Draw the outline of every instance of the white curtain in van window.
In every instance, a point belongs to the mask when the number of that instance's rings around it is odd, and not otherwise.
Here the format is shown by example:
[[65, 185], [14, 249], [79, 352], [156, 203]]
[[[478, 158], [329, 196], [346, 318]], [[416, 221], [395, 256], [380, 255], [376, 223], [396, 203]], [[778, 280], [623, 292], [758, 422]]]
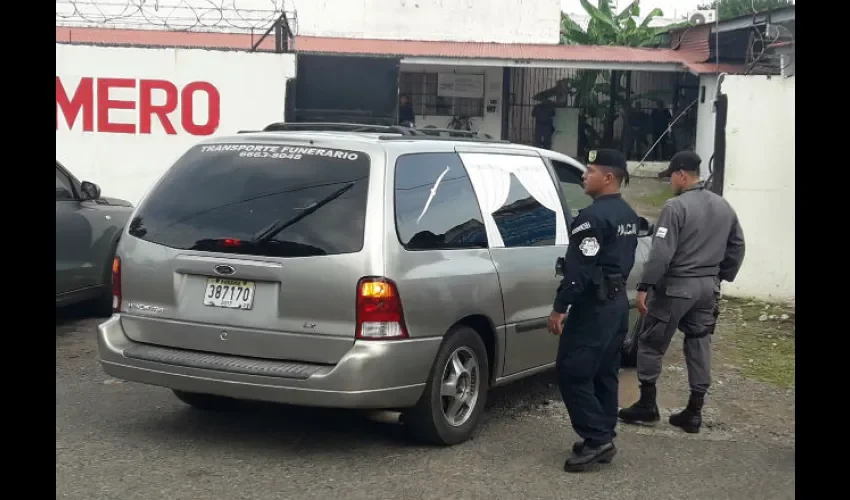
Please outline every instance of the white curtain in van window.
[[512, 172], [529, 193], [542, 205], [556, 214], [556, 244], [568, 244], [568, 234], [565, 218], [558, 193], [548, 171], [540, 158], [536, 157], [486, 153], [461, 153], [460, 157], [466, 168], [480, 202], [484, 217], [484, 222], [491, 247], [504, 247], [504, 243], [492, 214], [504, 205], [509, 195], [510, 185], [510, 175]]
[[495, 165], [486, 163], [487, 157], [493, 155], [475, 155], [483, 157], [468, 163], [463, 159], [471, 182], [474, 188], [482, 210], [485, 227], [490, 247], [504, 247], [503, 241], [492, 214], [503, 206], [509, 196], [510, 184], [510, 177], [507, 171]]
[[513, 171], [520, 182], [533, 197], [542, 205], [556, 214], [556, 245], [568, 244], [568, 237], [565, 218], [561, 202], [551, 177], [540, 159], [532, 158], [522, 158], [529, 160], [528, 164], [518, 165]]

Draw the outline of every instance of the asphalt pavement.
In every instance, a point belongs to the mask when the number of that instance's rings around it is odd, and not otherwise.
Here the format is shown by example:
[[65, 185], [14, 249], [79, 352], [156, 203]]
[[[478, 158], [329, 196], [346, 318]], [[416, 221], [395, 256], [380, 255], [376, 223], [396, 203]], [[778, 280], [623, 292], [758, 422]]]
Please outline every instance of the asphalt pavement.
[[105, 500], [357, 499], [380, 500], [435, 499], [590, 499], [594, 500], [729, 499], [794, 499], [795, 459], [793, 444], [711, 434], [685, 435], [669, 428], [657, 430], [619, 426], [618, 454], [613, 463], [594, 472], [567, 474], [561, 468], [570, 447], [576, 438], [560, 403], [552, 374], [546, 374], [493, 391], [480, 430], [472, 441], [446, 449], [408, 444], [391, 415], [252, 404], [230, 413], [212, 414], [193, 410], [177, 400], [169, 390], [118, 381], [104, 374], [98, 365], [95, 332], [97, 319], [64, 315], [56, 322], [56, 499]]

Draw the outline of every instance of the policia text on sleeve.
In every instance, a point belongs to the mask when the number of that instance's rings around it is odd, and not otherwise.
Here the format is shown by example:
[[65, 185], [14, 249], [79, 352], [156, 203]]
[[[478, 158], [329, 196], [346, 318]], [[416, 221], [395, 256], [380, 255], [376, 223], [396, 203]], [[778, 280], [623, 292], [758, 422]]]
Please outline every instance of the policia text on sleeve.
[[549, 330], [560, 337], [556, 363], [560, 389], [574, 429], [582, 439], [573, 446], [573, 454], [563, 466], [568, 472], [583, 470], [593, 464], [610, 462], [616, 452], [614, 442], [618, 403], [618, 374], [622, 341], [628, 330], [629, 305], [625, 285], [634, 263], [640, 219], [620, 195], [620, 185], [627, 176], [625, 157], [616, 150], [590, 151], [588, 168], [583, 178], [586, 191], [595, 201], [577, 214], [570, 231], [570, 243], [562, 264], [563, 279], [557, 291], [549, 321]]

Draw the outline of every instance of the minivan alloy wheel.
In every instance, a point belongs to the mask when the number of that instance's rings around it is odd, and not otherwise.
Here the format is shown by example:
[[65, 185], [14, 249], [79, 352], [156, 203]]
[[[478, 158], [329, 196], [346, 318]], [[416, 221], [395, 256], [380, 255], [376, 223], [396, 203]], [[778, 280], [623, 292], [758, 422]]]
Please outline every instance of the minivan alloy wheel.
[[456, 427], [463, 425], [471, 416], [479, 398], [480, 386], [479, 361], [474, 352], [465, 345], [456, 349], [449, 358], [444, 369], [440, 392], [444, 417], [449, 425]]

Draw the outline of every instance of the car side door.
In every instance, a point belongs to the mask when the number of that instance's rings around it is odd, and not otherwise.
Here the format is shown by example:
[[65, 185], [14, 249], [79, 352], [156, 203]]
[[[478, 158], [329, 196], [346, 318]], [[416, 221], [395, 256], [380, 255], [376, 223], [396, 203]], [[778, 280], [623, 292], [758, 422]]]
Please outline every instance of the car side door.
[[81, 208], [80, 190], [79, 185], [69, 173], [57, 163], [56, 170], [56, 295], [76, 291], [96, 284], [94, 273], [90, 261], [90, 253], [92, 237], [92, 229], [86, 218], [80, 214]]
[[513, 150], [488, 152], [459, 150], [459, 154], [472, 180], [481, 209], [488, 238], [490, 253], [499, 278], [504, 304], [506, 335], [503, 376], [509, 376], [552, 365], [556, 358], [558, 339], [547, 331], [547, 321], [559, 281], [554, 266], [557, 257], [564, 255], [568, 236], [565, 212], [553, 180], [541, 157], [534, 152]]

